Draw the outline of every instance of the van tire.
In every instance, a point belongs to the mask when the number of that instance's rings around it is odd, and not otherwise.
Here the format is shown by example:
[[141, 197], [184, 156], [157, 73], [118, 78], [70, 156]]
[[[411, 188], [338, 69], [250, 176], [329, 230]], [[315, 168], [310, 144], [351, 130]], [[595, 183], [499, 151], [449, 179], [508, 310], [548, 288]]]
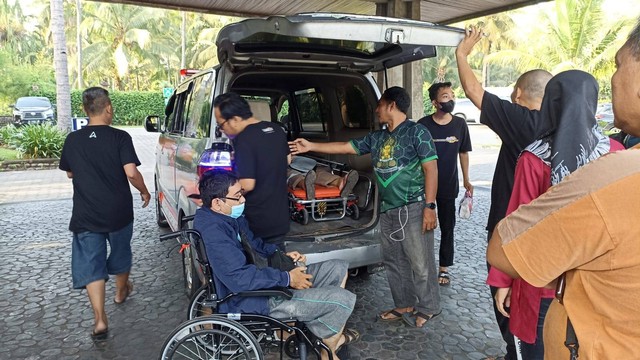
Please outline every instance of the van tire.
[[157, 181], [158, 180], [154, 179], [155, 195], [154, 194], [155, 199], [156, 217], [156, 221], [158, 226], [162, 228], [168, 228], [169, 226], [168, 222], [162, 212], [161, 208], [161, 204], [159, 198], [159, 194], [158, 190]]

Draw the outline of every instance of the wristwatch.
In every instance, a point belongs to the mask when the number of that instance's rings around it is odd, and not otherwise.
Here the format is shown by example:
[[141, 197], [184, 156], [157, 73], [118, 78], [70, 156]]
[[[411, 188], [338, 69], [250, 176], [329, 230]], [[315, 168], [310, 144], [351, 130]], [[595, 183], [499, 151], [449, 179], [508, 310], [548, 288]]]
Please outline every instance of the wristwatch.
[[436, 203], [432, 202], [427, 202], [426, 204], [425, 202], [425, 207], [430, 209], [435, 210], [436, 208]]

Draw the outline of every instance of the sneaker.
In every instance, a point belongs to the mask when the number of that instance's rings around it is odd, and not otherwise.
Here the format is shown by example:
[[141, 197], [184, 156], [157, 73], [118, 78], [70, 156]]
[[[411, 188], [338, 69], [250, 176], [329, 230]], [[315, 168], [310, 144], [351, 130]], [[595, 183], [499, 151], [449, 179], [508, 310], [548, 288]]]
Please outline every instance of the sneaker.
[[353, 189], [357, 183], [359, 178], [359, 173], [355, 170], [350, 170], [347, 174], [344, 179], [344, 185], [341, 190], [340, 195], [343, 199], [347, 197], [352, 193]]
[[310, 200], [315, 199], [315, 190], [316, 172], [313, 170], [311, 170], [306, 173], [305, 178], [305, 183], [306, 196], [307, 200]]

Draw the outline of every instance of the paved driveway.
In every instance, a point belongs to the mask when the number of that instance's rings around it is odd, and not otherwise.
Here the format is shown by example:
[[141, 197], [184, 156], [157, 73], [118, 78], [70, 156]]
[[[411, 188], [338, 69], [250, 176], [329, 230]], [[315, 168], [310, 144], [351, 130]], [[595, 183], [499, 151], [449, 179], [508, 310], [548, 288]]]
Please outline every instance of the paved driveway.
[[[110, 323], [110, 334], [106, 341], [93, 342], [89, 336], [93, 317], [85, 292], [71, 289], [70, 272], [70, 233], [66, 230], [71, 210], [71, 193], [59, 188], [54, 174], [64, 174], [59, 170], [0, 173], [0, 183], [6, 184], [7, 177], [18, 178], [10, 191], [3, 187], [0, 200], [0, 359], [156, 359], [166, 336], [185, 318], [187, 300], [183, 293], [181, 262], [177, 252], [165, 258], [173, 243], [158, 243], [159, 229], [154, 225], [154, 208], [141, 209], [139, 200], [135, 196], [136, 218], [133, 243], [134, 265], [131, 276], [136, 286], [133, 295], [122, 305], [116, 306], [111, 300], [113, 293], [113, 280], [107, 284], [108, 299], [106, 308]], [[478, 187], [474, 201], [474, 211], [470, 220], [459, 220], [456, 230], [456, 265], [452, 267], [452, 286], [441, 288], [443, 314], [429, 323], [427, 331], [409, 328], [400, 323], [375, 322], [376, 313], [393, 306], [384, 272], [364, 278], [351, 278], [347, 286], [358, 295], [357, 306], [347, 326], [356, 327], [363, 335], [362, 341], [350, 347], [351, 359], [478, 359], [501, 352], [501, 344], [490, 305], [489, 291], [484, 282], [486, 271], [484, 257], [486, 241], [484, 227], [488, 211], [489, 195], [488, 188]], [[481, 185], [490, 181], [497, 146], [482, 149], [474, 143], [477, 162], [472, 161], [472, 180]], [[151, 178], [154, 136], [133, 130], [134, 140], [143, 164], [142, 170], [147, 181]], [[39, 182], [38, 188], [29, 193], [25, 192], [33, 181]], [[60, 182], [69, 180], [62, 176]]]

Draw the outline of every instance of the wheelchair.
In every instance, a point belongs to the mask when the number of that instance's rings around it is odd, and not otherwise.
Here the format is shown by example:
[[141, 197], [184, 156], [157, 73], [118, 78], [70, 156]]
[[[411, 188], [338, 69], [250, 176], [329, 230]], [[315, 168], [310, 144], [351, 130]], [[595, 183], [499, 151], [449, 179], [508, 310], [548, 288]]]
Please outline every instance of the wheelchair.
[[[179, 241], [177, 246], [195, 249], [198, 261], [207, 282], [191, 298], [187, 313], [187, 321], [179, 325], [168, 337], [164, 343], [160, 356], [160, 360], [179, 359], [220, 360], [224, 359], [239, 360], [285, 359], [284, 354], [289, 358], [306, 360], [311, 352], [318, 360], [322, 351], [326, 351], [330, 360], [334, 359], [330, 350], [322, 340], [311, 333], [302, 322], [292, 319], [282, 320], [259, 314], [231, 313], [224, 314], [217, 311], [219, 305], [236, 296], [248, 297], [259, 296], [291, 298], [293, 293], [284, 288], [249, 291], [229, 294], [223, 298], [217, 297], [212, 269], [208, 261], [202, 237], [197, 230], [187, 228], [182, 230], [161, 235], [160, 241], [175, 238]], [[187, 222], [193, 220], [193, 215], [183, 219]]]

